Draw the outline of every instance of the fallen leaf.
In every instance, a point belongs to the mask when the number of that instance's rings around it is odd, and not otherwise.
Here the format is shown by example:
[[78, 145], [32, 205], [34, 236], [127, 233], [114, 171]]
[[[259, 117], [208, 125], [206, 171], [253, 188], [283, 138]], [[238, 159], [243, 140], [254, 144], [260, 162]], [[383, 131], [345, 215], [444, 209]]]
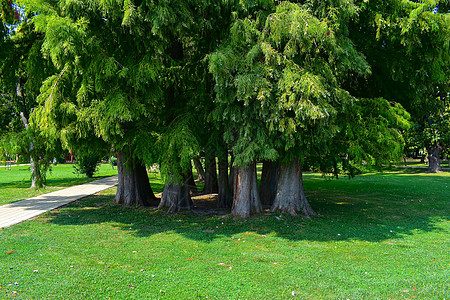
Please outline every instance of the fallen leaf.
[[15, 253], [15, 251], [7, 251], [6, 254], [10, 254]]
[[223, 263], [219, 263], [219, 265], [226, 265]]
[[132, 286], [128, 286], [131, 288], [129, 289], [134, 289], [136, 287]]
[[232, 266], [228, 267], [228, 270], [231, 270], [232, 268]]
[[186, 259], [189, 261], [193, 260], [194, 257], [193, 256], [189, 258]]
[[212, 233], [214, 233], [214, 230], [205, 229], [207, 230], [203, 230], [203, 232]]

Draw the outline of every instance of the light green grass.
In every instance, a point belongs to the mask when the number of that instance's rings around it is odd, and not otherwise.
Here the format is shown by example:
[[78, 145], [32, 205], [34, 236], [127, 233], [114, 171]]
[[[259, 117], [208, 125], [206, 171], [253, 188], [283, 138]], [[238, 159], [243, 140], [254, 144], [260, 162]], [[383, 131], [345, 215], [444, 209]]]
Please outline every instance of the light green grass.
[[80, 175], [74, 174], [73, 164], [59, 164], [52, 167], [52, 171], [47, 174], [47, 185], [45, 189], [36, 190], [34, 189], [30, 189], [31, 181], [30, 177], [31, 175], [29, 166], [14, 166], [9, 169], [7, 168], [0, 168], [0, 205], [9, 203], [58, 190], [64, 188], [88, 182], [117, 174], [117, 167], [113, 171], [109, 164], [102, 164], [97, 172], [91, 180], [84, 175]]
[[124, 208], [112, 203], [115, 190], [111, 189], [30, 221], [0, 230], [0, 298], [39, 299], [204, 299], [322, 299], [444, 299], [450, 296], [450, 193], [450, 173], [422, 174], [391, 172], [359, 176], [354, 179], [327, 180], [316, 174], [304, 175], [307, 194], [313, 207], [321, 215], [312, 219], [265, 213], [246, 220], [235, 220], [229, 216], [198, 216], [194, 213], [168, 215], [152, 209]]

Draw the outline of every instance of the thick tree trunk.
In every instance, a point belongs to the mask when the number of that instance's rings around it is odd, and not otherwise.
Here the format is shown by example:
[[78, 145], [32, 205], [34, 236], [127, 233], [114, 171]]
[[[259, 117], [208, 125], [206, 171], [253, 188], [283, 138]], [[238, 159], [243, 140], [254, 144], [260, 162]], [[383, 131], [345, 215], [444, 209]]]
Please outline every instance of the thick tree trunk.
[[302, 170], [298, 159], [295, 159], [287, 164], [281, 164], [279, 172], [278, 187], [275, 199], [271, 209], [272, 212], [279, 211], [293, 215], [297, 215], [300, 211], [308, 217], [316, 214], [312, 209], [307, 200], [304, 192], [302, 178]]
[[440, 163], [440, 156], [443, 149], [439, 142], [437, 142], [427, 149], [428, 153], [428, 162], [429, 166], [428, 167], [427, 172], [432, 173], [434, 173], [442, 171]]
[[235, 171], [235, 178], [234, 183], [235, 187], [233, 200], [232, 215], [237, 216], [242, 218], [246, 218], [253, 214], [260, 213], [262, 210], [262, 206], [259, 197], [257, 182], [256, 163], [252, 163], [242, 167], [236, 166]]
[[228, 179], [229, 183], [229, 189], [231, 192], [231, 196], [232, 200], [234, 198], [235, 180], [235, 171], [234, 160], [234, 156], [232, 152], [229, 166], [229, 175]]
[[232, 194], [230, 190], [228, 174], [228, 157], [226, 156], [224, 157], [219, 159], [218, 163], [219, 173], [219, 187], [217, 206], [219, 208], [230, 208], [232, 205]]
[[185, 174], [181, 183], [174, 178], [171, 183], [165, 185], [163, 193], [160, 204], [159, 204], [158, 208], [169, 207], [168, 212], [171, 213], [186, 210], [191, 210], [193, 207], [193, 203], [189, 191], [189, 187], [187, 184], [188, 180], [189, 180]]
[[260, 197], [262, 205], [266, 205], [271, 206], [275, 200], [277, 189], [278, 182], [279, 164], [276, 160], [275, 162], [269, 161], [264, 161], [263, 164], [261, 180], [260, 187]]
[[190, 165], [190, 167], [188, 170], [186, 178], [187, 184], [187, 185], [189, 189], [192, 194], [198, 194], [198, 190], [196, 185], [195, 183], [194, 176], [192, 170], [192, 165]]
[[218, 193], [218, 185], [217, 172], [215, 155], [213, 154], [211, 155], [207, 155], [205, 159], [206, 170], [205, 175], [205, 185], [203, 191], [203, 193], [208, 194]]
[[205, 172], [201, 162], [199, 158], [197, 157], [194, 157], [193, 159], [195, 169], [196, 168], [198, 176], [198, 180], [200, 181], [204, 181], [205, 179]]
[[138, 162], [134, 161], [133, 163], [126, 165], [126, 157], [125, 153], [121, 152], [117, 155], [118, 181], [118, 185], [115, 198], [115, 202], [127, 206], [135, 205], [144, 206], [149, 206], [153, 202], [157, 200], [152, 191], [145, 166]]

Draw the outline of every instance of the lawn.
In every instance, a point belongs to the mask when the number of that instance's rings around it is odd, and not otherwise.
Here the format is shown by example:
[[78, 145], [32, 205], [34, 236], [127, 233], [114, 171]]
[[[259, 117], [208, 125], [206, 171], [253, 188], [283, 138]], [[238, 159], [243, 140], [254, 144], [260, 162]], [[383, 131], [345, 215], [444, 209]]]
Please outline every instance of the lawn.
[[64, 188], [88, 182], [117, 174], [117, 168], [112, 169], [109, 164], [102, 164], [99, 168], [99, 172], [94, 174], [94, 178], [90, 179], [83, 175], [78, 175], [74, 173], [73, 164], [59, 164], [52, 167], [52, 171], [47, 174], [47, 188], [39, 190], [30, 189], [31, 181], [30, 177], [31, 175], [29, 166], [14, 166], [9, 169], [2, 167], [0, 169], [0, 205], [9, 203], [58, 190]]
[[321, 215], [311, 219], [266, 213], [244, 220], [234, 219], [228, 215], [201, 215], [194, 213], [167, 214], [153, 209], [125, 208], [113, 204], [114, 188], [87, 198], [33, 220], [0, 230], [0, 298], [37, 299], [303, 299], [442, 299], [450, 297], [450, 174], [446, 172], [437, 174], [422, 174], [413, 169], [406, 172], [394, 171], [361, 175], [353, 179], [328, 180], [317, 174], [304, 174], [307, 195], [313, 207]]

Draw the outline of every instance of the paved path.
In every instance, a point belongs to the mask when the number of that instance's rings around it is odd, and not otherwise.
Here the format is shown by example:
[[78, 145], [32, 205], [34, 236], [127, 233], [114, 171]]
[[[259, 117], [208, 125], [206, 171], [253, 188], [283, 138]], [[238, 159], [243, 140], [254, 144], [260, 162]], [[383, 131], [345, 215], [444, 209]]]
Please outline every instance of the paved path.
[[31, 198], [0, 206], [0, 228], [7, 227], [21, 222], [74, 201], [117, 185], [118, 181], [118, 176], [114, 176], [77, 186], [72, 187]]
[[26, 166], [30, 166], [30, 164], [18, 164], [14, 163], [6, 165], [3, 162], [0, 166], [0, 168], [8, 168], [15, 167]]

